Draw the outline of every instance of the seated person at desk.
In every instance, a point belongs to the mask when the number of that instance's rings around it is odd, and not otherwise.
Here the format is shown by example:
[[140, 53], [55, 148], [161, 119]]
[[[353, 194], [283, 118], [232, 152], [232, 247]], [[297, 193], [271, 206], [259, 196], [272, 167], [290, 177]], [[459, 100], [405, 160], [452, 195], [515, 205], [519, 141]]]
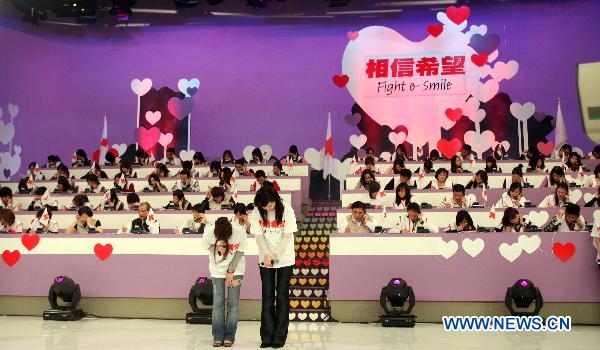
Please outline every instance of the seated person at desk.
[[525, 197], [523, 197], [522, 192], [522, 186], [520, 182], [515, 182], [510, 185], [508, 192], [503, 193], [501, 197], [495, 205], [496, 208], [504, 208], [511, 207], [515, 208], [518, 207], [524, 207], [527, 201]]
[[375, 161], [373, 157], [369, 156], [367, 156], [364, 161], [365, 164], [364, 167], [361, 167], [357, 170], [356, 170], [354, 174], [357, 175], [362, 173], [364, 169], [365, 170], [369, 170], [374, 173], [379, 173], [375, 166]]
[[503, 143], [498, 143], [494, 148], [493, 157], [497, 160], [501, 160], [508, 159], [508, 155], [506, 150], [502, 144]]
[[402, 233], [416, 233], [419, 228], [422, 228], [432, 233], [437, 233], [440, 229], [431, 223], [427, 222], [427, 219], [423, 219], [420, 206], [416, 203], [410, 203], [407, 208], [407, 215], [401, 214], [399, 218], [399, 222], [396, 224], [396, 228]]
[[528, 168], [528, 172], [542, 173], [546, 171], [544, 161], [544, 156], [540, 153], [536, 154], [534, 154], [529, 161]]
[[125, 206], [123, 202], [118, 199], [117, 193], [115, 189], [111, 189], [108, 194], [105, 194], [105, 196], [98, 209], [108, 211], [119, 211], [124, 210]]
[[232, 191], [233, 187], [232, 184], [233, 174], [232, 170], [228, 167], [226, 167], [221, 169], [219, 176], [220, 181], [219, 182], [219, 187], [221, 187], [226, 191]]
[[450, 162], [451, 170], [450, 168], [451, 173], [461, 173], [465, 172], [462, 167], [463, 162], [462, 161], [461, 157], [457, 155], [455, 155], [451, 157]]
[[13, 211], [9, 209], [0, 209], [0, 231], [13, 234], [20, 233], [24, 232], [23, 224], [17, 220]]
[[473, 206], [471, 199], [465, 195], [465, 187], [461, 184], [455, 184], [452, 188], [452, 197], [449, 201], [446, 196], [438, 207], [442, 208], [468, 208]]
[[448, 178], [448, 174], [449, 176], [448, 170], [442, 167], [437, 169], [434, 176], [435, 180], [431, 181], [429, 184], [424, 187], [424, 189], [452, 189], [452, 183]]
[[84, 206], [90, 206], [89, 199], [86, 194], [78, 194], [73, 197], [72, 202], [70, 207], [64, 206], [61, 207], [61, 210], [69, 211], [69, 210], [73, 211], [77, 211], [80, 208]]
[[586, 223], [584, 217], [580, 213], [580, 208], [578, 204], [569, 203], [566, 207], [559, 210], [557, 214], [545, 228], [544, 231], [551, 232], [558, 231], [558, 232], [581, 231], [586, 231]]
[[57, 184], [53, 192], [54, 193], [76, 193], [77, 189], [66, 177], [60, 176], [57, 180]]
[[57, 168], [57, 172], [49, 179], [52, 180], [56, 180], [60, 177], [63, 176], [67, 178], [71, 178], [70, 173], [68, 169], [64, 164], [60, 164]]
[[108, 177], [105, 171], [101, 170], [99, 163], [93, 163], [90, 170], [86, 174], [81, 177], [81, 179], [87, 179], [89, 176], [94, 175], [98, 177], [96, 178], [102, 178], [107, 179]]
[[122, 174], [126, 179], [133, 178], [137, 178], [137, 172], [133, 171], [132, 167], [131, 166], [128, 162], [122, 161], [120, 165], [120, 170], [116, 175], [115, 177], [119, 177], [120, 178]]
[[409, 186], [405, 183], [401, 183], [396, 187], [395, 192], [396, 194], [393, 206], [394, 209], [406, 209], [408, 205], [409, 204], [410, 204], [412, 199]]
[[56, 155], [48, 155], [47, 160], [46, 168], [55, 168], [62, 163], [60, 157], [59, 157]]
[[400, 171], [405, 168], [405, 164], [403, 160], [400, 158], [396, 158], [394, 161], [393, 165], [385, 171], [385, 174], [389, 175], [394, 174], [400, 174]]
[[569, 153], [567, 162], [565, 163], [565, 167], [567, 171], [571, 171], [576, 172], [582, 167], [581, 156], [576, 152], [572, 152], [570, 153]]
[[530, 225], [530, 223], [526, 223], [523, 216], [516, 209], [512, 207], [507, 207], [504, 212], [501, 222], [501, 226], [495, 230], [498, 232], [524, 232], [526, 228]]
[[567, 182], [563, 168], [559, 166], [556, 166], [551, 169], [550, 174], [549, 176], [544, 179], [540, 185], [540, 187], [553, 187], [557, 185], [558, 183], [563, 182]]
[[374, 232], [376, 226], [372, 217], [366, 213], [366, 205], [359, 201], [355, 201], [351, 206], [352, 210], [352, 214], [347, 216], [347, 225], [344, 231], [346, 233], [355, 233], [370, 232]]
[[72, 167], [87, 167], [91, 166], [91, 162], [88, 158], [87, 154], [83, 149], [79, 149], [75, 152], [74, 156], [74, 160], [72, 164]]
[[236, 203], [233, 207], [235, 217], [233, 218], [232, 223], [234, 227], [238, 226], [244, 231], [249, 234], [250, 228], [249, 216], [247, 212], [248, 211], [247, 206], [241, 203]]
[[461, 149], [456, 155], [459, 156], [462, 162], [466, 162], [470, 163], [474, 161], [476, 157], [472, 151], [472, 147], [468, 144], [464, 144]]
[[[286, 175], [284, 171], [283, 170], [283, 164], [278, 161], [273, 164], [273, 175], [277, 177], [280, 176], [284, 176]], [[290, 164], [292, 163], [287, 163]]]
[[132, 211], [138, 211], [139, 209], [140, 204], [140, 200], [139, 196], [135, 193], [129, 193], [126, 200], [127, 204], [127, 209], [125, 210]]
[[20, 179], [17, 185], [17, 189], [19, 194], [30, 194], [34, 191], [36, 187], [34, 184], [33, 180], [29, 177], [25, 177], [21, 179]]
[[260, 164], [264, 164], [265, 160], [263, 158], [263, 154], [260, 148], [254, 148], [252, 152], [251, 153], [251, 159], [249, 163], [258, 165]]
[[192, 160], [193, 166], [202, 166], [207, 164], [207, 162], [202, 152], [197, 151], [197, 152], [194, 153]]
[[469, 181], [465, 187], [466, 189], [470, 189], [483, 188], [484, 186], [489, 189], [488, 182], [488, 174], [483, 170], [478, 170], [471, 181]]
[[243, 159], [237, 159], [234, 164], [235, 170], [234, 174], [236, 177], [247, 176], [252, 176], [252, 173], [247, 169], [245, 160]]
[[212, 161], [210, 164], [209, 168], [209, 172], [208, 176], [211, 177], [219, 177], [221, 172], [222, 166], [221, 168], [221, 163], [217, 161]]
[[177, 167], [181, 166], [181, 161], [175, 154], [175, 148], [171, 147], [168, 147], [166, 153], [166, 157], [159, 162], [167, 166], [173, 166]]
[[195, 204], [192, 208], [192, 218], [188, 220], [185, 227], [178, 227], [176, 233], [184, 233], [199, 234], [203, 234], [208, 223], [205, 214], [204, 216], [205, 210], [201, 204]]
[[87, 185], [83, 192], [88, 193], [102, 193], [106, 192], [106, 189], [102, 186], [101, 185], [97, 176], [93, 174], [89, 174], [86, 179]]
[[583, 184], [584, 187], [600, 187], [600, 163], [596, 165], [594, 170], [594, 174], [586, 177]]
[[385, 204], [385, 202], [383, 198], [380, 194], [381, 187], [379, 183], [375, 182], [368, 184], [368, 196], [364, 199], [363, 203], [373, 208], [378, 208], [376, 209], [382, 208]]
[[357, 190], [366, 190], [369, 184], [376, 181], [374, 173], [370, 170], [366, 169], [362, 171], [360, 179], [355, 188]]
[[403, 145], [405, 144], [401, 144], [397, 145], [394, 152], [393, 157], [394, 160], [398, 159], [402, 161], [403, 162], [405, 162], [409, 160], [407, 151], [405, 146]]
[[139, 206], [138, 217], [131, 222], [128, 226], [124, 226], [120, 229], [118, 233], [142, 233], [159, 234], [160, 230], [160, 225], [149, 203], [147, 202], [142, 202]]
[[[27, 210], [30, 211], [36, 211], [43, 207], [44, 207], [44, 203], [42, 203], [42, 198], [45, 194], [47, 190], [47, 188], [43, 186], [42, 186], [35, 188], [34, 195], [34, 199], [29, 205]], [[49, 209], [54, 211], [58, 210], [57, 206], [49, 206]]]
[[27, 229], [27, 233], [58, 233], [58, 223], [52, 219], [52, 211], [45, 208], [41, 208], [43, 209], [38, 210], [35, 217], [31, 222], [29, 228]]
[[44, 180], [46, 179], [44, 174], [42, 172], [41, 174], [41, 169], [38, 163], [36, 162], [31, 162], [28, 167], [27, 171], [26, 176], [30, 177], [35, 181]]
[[202, 204], [205, 210], [221, 210], [223, 206], [227, 207], [231, 207], [236, 203], [231, 196], [225, 194], [224, 188], [218, 186], [210, 188], [207, 192], [206, 197], [203, 201]]
[[116, 158], [114, 154], [110, 152], [106, 152], [105, 156], [105, 160], [103, 166], [107, 166], [111, 167], [116, 165]]
[[[255, 173], [255, 181], [250, 187], [250, 191], [256, 191], [260, 189], [264, 184], [267, 180], [266, 173], [262, 170], [257, 170]], [[275, 180], [271, 182], [277, 192], [280, 192], [281, 190], [279, 186]]]
[[281, 162], [290, 163], [306, 163], [303, 157], [299, 155], [298, 149], [296, 145], [291, 145], [288, 151], [288, 155], [285, 156], [280, 159]]
[[409, 187], [416, 188], [416, 182], [412, 184], [410, 182], [412, 175], [411, 169], [405, 168], [400, 171], [400, 177], [399, 175], [400, 180], [400, 183], [406, 183]]
[[129, 183], [129, 182], [126, 177], [118, 174], [116, 174], [114, 178], [113, 187], [118, 192], [128, 193], [135, 192], [135, 188], [133, 183]]
[[179, 172], [179, 180], [176, 181], [172, 187], [172, 191], [179, 190], [186, 192], [199, 192], [200, 190], [199, 184], [197, 180], [191, 178], [191, 174], [190, 174], [189, 170], [185, 169]]
[[167, 188], [161, 183], [161, 179], [160, 178], [157, 174], [154, 173], [149, 175], [148, 180], [148, 186], [144, 188], [144, 192], [169, 192]]
[[497, 165], [497, 161], [495, 157], [493, 156], [488, 156], [486, 159], [486, 165], [484, 169], [485, 172], [488, 173], [497, 173], [501, 172], [501, 168], [500, 170]]
[[190, 202], [185, 199], [184, 191], [180, 190], [176, 190], [173, 192], [173, 196], [172, 201], [170, 201], [164, 208], [164, 209], [175, 210], [191, 210], [192, 206]]
[[79, 208], [77, 212], [76, 219], [66, 227], [65, 232], [69, 234], [76, 233], [102, 233], [103, 231], [100, 221], [93, 218], [93, 212], [88, 206], [84, 206]]
[[10, 209], [14, 211], [18, 211], [22, 210], [22, 204], [20, 203], [14, 203], [12, 190], [8, 187], [1, 187], [0, 190], [0, 209]]
[[159, 163], [158, 162], [153, 173], [159, 176], [159, 178], [169, 178], [170, 176], [170, 171], [165, 164]]
[[455, 222], [448, 226], [448, 229], [444, 232], [469, 232], [478, 231], [474, 224], [473, 220], [470, 215], [466, 210], [459, 210], [456, 214]]
[[235, 158], [231, 150], [228, 149], [223, 152], [221, 164], [233, 164], [235, 160]]
[[[519, 164], [518, 166], [512, 169], [511, 176], [510, 184], [515, 183], [520, 183], [522, 187], [523, 186], [525, 185], [523, 169], [523, 164]], [[507, 188], [507, 179], [505, 179], [503, 183], [503, 188]]]
[[547, 196], [542, 200], [538, 206], [540, 208], [558, 207], [561, 208], [566, 206], [569, 201], [569, 188], [567, 184], [563, 182], [564, 183], [558, 183], [555, 188], [554, 193]]
[[136, 150], [135, 156], [136, 160], [135, 159], [134, 165], [138, 166], [142, 166], [149, 165], [150, 163], [149, 155], [141, 148], [140, 148]]
[[179, 176], [180, 175], [182, 171], [187, 170], [185, 171], [189, 172], [191, 178], [202, 177], [207, 175], [207, 171], [204, 171], [204, 174], [201, 174], [197, 169], [196, 171], [193, 167], [193, 162], [191, 161], [183, 161], [182, 164], [182, 170], [178, 172], [175, 176]]

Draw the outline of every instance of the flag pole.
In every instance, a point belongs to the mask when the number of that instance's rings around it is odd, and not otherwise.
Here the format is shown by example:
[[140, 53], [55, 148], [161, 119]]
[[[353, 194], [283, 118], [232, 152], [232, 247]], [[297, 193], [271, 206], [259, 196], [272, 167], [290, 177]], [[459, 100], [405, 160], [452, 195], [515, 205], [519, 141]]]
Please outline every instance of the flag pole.
[[[330, 192], [331, 190], [331, 173], [329, 173], [328, 176], [328, 200], [331, 200]], [[331, 108], [328, 108], [328, 115], [329, 121], [331, 118]]]

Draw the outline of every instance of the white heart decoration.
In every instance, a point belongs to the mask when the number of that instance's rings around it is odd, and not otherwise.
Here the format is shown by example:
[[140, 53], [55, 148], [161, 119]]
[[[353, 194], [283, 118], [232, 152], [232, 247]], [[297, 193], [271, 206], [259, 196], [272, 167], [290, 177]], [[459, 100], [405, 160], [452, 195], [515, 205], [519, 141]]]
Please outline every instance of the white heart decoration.
[[348, 158], [343, 161], [342, 163], [341, 161], [337, 159], [333, 159], [333, 165], [332, 176], [342, 182], [345, 181], [347, 175], [350, 173], [351, 167], [352, 158]]
[[506, 63], [500, 61], [495, 63], [493, 69], [490, 74], [495, 80], [500, 81], [512, 78], [518, 72], [519, 66], [517, 62], [513, 60]]
[[506, 141], [499, 142], [495, 141], [493, 145], [492, 149], [496, 149], [494, 148], [499, 144], [501, 144], [504, 148], [507, 153], [510, 147], [510, 143], [509, 142], [505, 140]]
[[586, 203], [587, 203], [592, 200], [595, 196], [593, 193], [585, 193], [583, 196], [585, 204]]
[[442, 256], [446, 259], [448, 259], [453, 256], [457, 252], [458, 248], [458, 244], [455, 240], [451, 240], [447, 242], [440, 238], [436, 243], [436, 251]]
[[309, 317], [312, 321], [316, 321], [317, 320], [319, 316], [318, 313], [311, 313], [310, 312]]
[[200, 83], [200, 81], [196, 78], [194, 78], [190, 80], [184, 79], [180, 79], [178, 82], [178, 87], [180, 91], [186, 95], [186, 97], [191, 97], [191, 95], [187, 92], [188, 88], [194, 88], [199, 89]]
[[538, 249], [541, 244], [541, 239], [539, 236], [535, 235], [530, 236], [524, 235], [520, 235], [518, 238], [518, 243], [522, 250], [523, 250], [529, 254], [531, 254]]
[[307, 313], [298, 313], [297, 315], [299, 319], [303, 321], [308, 317]]
[[288, 318], [289, 316], [289, 320], [291, 321], [295, 319], [296, 317], [296, 313], [290, 312]]
[[485, 110], [484, 109], [480, 109], [475, 112], [475, 113], [468, 116], [469, 119], [474, 123], [478, 123], [482, 121], [485, 118], [486, 114]]
[[539, 227], [541, 227], [547, 222], [549, 218], [549, 214], [545, 211], [543, 210], [539, 212], [533, 211], [529, 212], [528, 216], [528, 220], [533, 224]]
[[594, 220], [596, 222], [600, 222], [600, 210], [595, 210], [593, 214]]
[[247, 145], [243, 150], [243, 156], [246, 161], [249, 162], [252, 160], [252, 152], [256, 147], [252, 145]]
[[194, 155], [196, 151], [192, 149], [188, 150], [181, 150], [179, 154], [179, 159], [180, 157], [181, 161], [192, 161]]
[[475, 194], [473, 193], [470, 194], [465, 196], [467, 198], [468, 202], [472, 203], [477, 201], [477, 198]]
[[517, 102], [513, 102], [510, 107], [510, 110], [513, 116], [517, 119], [521, 121], [525, 121], [530, 118], [534, 114], [535, 110], [535, 106], [532, 102], [528, 102], [522, 105], [521, 104]]
[[304, 159], [310, 164], [313, 169], [319, 171], [323, 169], [324, 148], [319, 151], [313, 148], [309, 148], [305, 150], [304, 155]]
[[498, 50], [497, 49], [488, 55], [488, 59], [487, 62], [491, 63], [495, 61], [497, 58], [499, 54]]
[[472, 146], [473, 151], [480, 155], [484, 152], [493, 147], [495, 140], [495, 136], [493, 132], [489, 130], [484, 131], [480, 134], [478, 134], [474, 131], [471, 130], [464, 133], [464, 142]]
[[5, 145], [8, 145], [13, 139], [15, 134], [15, 130], [14, 125], [10, 122], [6, 124], [1, 120], [0, 121], [0, 142]]
[[303, 292], [303, 293], [306, 297], [310, 297], [312, 294], [312, 290], [310, 289], [305, 289]]
[[323, 292], [323, 290], [319, 289], [315, 289], [313, 294], [317, 297], [321, 297], [321, 296]]
[[301, 294], [301, 290], [297, 289], [294, 289], [292, 292], [293, 295], [297, 297], [299, 297]]
[[465, 238], [462, 242], [462, 247], [465, 252], [472, 257], [476, 257], [478, 255], [483, 251], [485, 244], [482, 238], [477, 238], [473, 240], [469, 238]]
[[[15, 146], [12, 148], [16, 151], [11, 156], [10, 152], [4, 152], [0, 153], [0, 169], [10, 169], [11, 176], [17, 174], [21, 164], [20, 150], [20, 146]], [[3, 170], [0, 174], [0, 177], [4, 178]], [[16, 152], [18, 148], [19, 152]]]
[[15, 104], [11, 103], [9, 103], [8, 106], [9, 116], [10, 114], [11, 118], [15, 118], [18, 115], [19, 111], [19, 106]]
[[484, 83], [478, 81], [472, 84], [474, 87], [472, 88], [473, 94], [478, 100], [485, 103], [495, 97], [499, 90], [499, 82], [493, 79], [490, 79]]
[[259, 148], [261, 151], [263, 155], [263, 158], [266, 160], [270, 159], [272, 155], [272, 149], [270, 145], [261, 145]]
[[139, 96], [144, 96], [152, 87], [152, 80], [148, 78], [145, 78], [142, 82], [138, 79], [136, 79], [132, 80], [131, 84], [131, 88], [133, 92], [137, 94]]
[[379, 157], [380, 158], [387, 162], [391, 161], [392, 156], [391, 153], [386, 151], [387, 152], [382, 152]]
[[156, 124], [161, 118], [161, 113], [160, 111], [156, 111], [152, 112], [153, 111], [147, 111], [145, 114], [145, 119], [152, 125]]
[[363, 134], [359, 134], [361, 135], [352, 135], [349, 137], [349, 141], [351, 145], [357, 149], [360, 149], [367, 141], [367, 136]]
[[569, 201], [573, 203], [577, 203], [582, 197], [583, 194], [582, 194], [581, 190], [577, 189], [576, 189], [569, 192]]
[[397, 132], [398, 133], [391, 131], [388, 135], [388, 139], [396, 146], [405, 142], [407, 134], [403, 131]]
[[499, 251], [502, 257], [509, 261], [510, 262], [514, 262], [521, 254], [522, 250], [520, 245], [518, 242], [511, 245], [510, 245], [506, 243], [502, 243], [499, 247]]
[[128, 146], [124, 143], [120, 144], [114, 144], [113, 143], [112, 148], [116, 149], [120, 158], [126, 151]]
[[167, 133], [165, 134], [161, 133], [158, 142], [160, 144], [164, 147], [166, 147], [173, 141], [173, 137], [172, 133]]
[[466, 33], [470, 38], [472, 35], [479, 34], [483, 36], [487, 33], [487, 26], [484, 24], [478, 26], [476, 25], [472, 25], [469, 27], [469, 31]]

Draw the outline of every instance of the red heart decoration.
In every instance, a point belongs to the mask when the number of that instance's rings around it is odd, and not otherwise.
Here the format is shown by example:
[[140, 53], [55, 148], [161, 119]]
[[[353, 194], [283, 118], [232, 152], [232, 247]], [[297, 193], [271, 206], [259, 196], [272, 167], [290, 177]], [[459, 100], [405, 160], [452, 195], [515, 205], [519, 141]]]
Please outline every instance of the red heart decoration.
[[427, 31], [430, 35], [434, 37], [438, 37], [443, 31], [443, 25], [441, 24], [437, 24], [433, 25], [428, 25], [427, 27]]
[[28, 249], [30, 251], [35, 248], [38, 244], [40, 240], [40, 236], [34, 233], [32, 234], [25, 234], [21, 237], [21, 241], [24, 247]]
[[553, 244], [552, 248], [554, 255], [562, 261], [565, 262], [567, 261], [575, 254], [576, 248], [574, 244], [570, 242], [564, 245], [559, 242], [557, 242]]
[[309, 259], [305, 259], [303, 262], [303, 263], [306, 267], [310, 266], [311, 262], [311, 260]]
[[554, 151], [555, 145], [552, 141], [542, 142], [541, 141], [537, 143], [537, 147], [539, 152], [546, 156], [550, 156], [553, 151]]
[[449, 108], [447, 109], [446, 109], [445, 113], [448, 119], [455, 122], [459, 120], [462, 116], [462, 109], [460, 108], [453, 109]]
[[349, 77], [346, 75], [334, 75], [332, 79], [334, 84], [339, 88], [342, 88], [346, 86], [346, 85], [349, 81]]
[[321, 262], [320, 260], [314, 259], [313, 262], [314, 266], [320, 266]]
[[300, 259], [296, 259], [295, 261], [295, 265], [298, 266], [302, 265], [302, 260]]
[[471, 60], [476, 66], [481, 67], [486, 63], [488, 59], [488, 55], [486, 54], [474, 54], [472, 55], [471, 56]]
[[15, 250], [11, 252], [7, 250], [4, 250], [2, 256], [5, 263], [10, 267], [11, 267], [16, 264], [19, 260], [21, 255], [19, 250]]
[[113, 250], [113, 246], [111, 244], [107, 244], [103, 245], [99, 243], [97, 243], [94, 247], [94, 251], [97, 257], [102, 261], [106, 259], [111, 255]]
[[451, 139], [453, 140], [448, 140], [441, 138], [437, 143], [437, 147], [438, 151], [448, 159], [449, 159], [456, 154], [460, 150], [462, 146], [462, 143], [459, 139], [455, 138]]
[[453, 22], [458, 25], [462, 23], [464, 21], [470, 16], [470, 8], [467, 6], [462, 6], [458, 8], [454, 6], [451, 6], [447, 8], [446, 13], [447, 17]]
[[324, 266], [329, 266], [329, 259], [323, 259], [322, 262]]

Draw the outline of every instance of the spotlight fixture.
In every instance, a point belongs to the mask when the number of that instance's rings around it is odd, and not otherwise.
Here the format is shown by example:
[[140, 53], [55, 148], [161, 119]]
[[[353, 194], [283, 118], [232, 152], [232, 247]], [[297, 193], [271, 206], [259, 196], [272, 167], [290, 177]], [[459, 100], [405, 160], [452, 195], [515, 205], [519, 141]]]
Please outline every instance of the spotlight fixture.
[[174, 0], [174, 5], [175, 3], [176, 8], [181, 9], [186, 8], [190, 8], [197, 7], [198, 5], [198, 1], [196, 0]]
[[[83, 311], [77, 307], [81, 299], [81, 294], [79, 285], [75, 283], [72, 279], [66, 276], [57, 276], [54, 280], [50, 288], [48, 298], [51, 308], [43, 311], [43, 320], [73, 321], [80, 320], [83, 316]], [[59, 305], [58, 301], [59, 297], [67, 305]]]
[[[540, 289], [534, 286], [532, 281], [525, 279], [520, 279], [511, 287], [507, 288], [505, 299], [505, 305], [510, 312], [512, 316], [538, 316], [543, 306], [543, 300]], [[532, 302], [535, 302], [535, 307], [533, 311], [515, 311], [513, 304], [518, 308], [525, 309], [529, 308]]]
[[135, 6], [136, 0], [112, 0], [113, 5], [109, 11], [109, 14], [116, 17], [117, 22], [124, 23], [128, 22], [129, 17], [133, 12], [131, 7]]
[[195, 324], [212, 324], [212, 309], [208, 308], [202, 309], [198, 307], [197, 300], [200, 300], [203, 305], [213, 305], [213, 285], [211, 280], [207, 277], [198, 277], [195, 282], [194, 285], [190, 288], [188, 300], [190, 306], [192, 310], [192, 312], [186, 314], [186, 323]]
[[[416, 316], [411, 314], [412, 310], [415, 305], [415, 297], [412, 287], [408, 285], [406, 281], [401, 278], [392, 278], [385, 287], [382, 288], [380, 296], [380, 304], [385, 313], [380, 316], [380, 321], [383, 327], [414, 327]], [[408, 305], [406, 309], [403, 308], [408, 299]], [[388, 308], [387, 302], [388, 300], [392, 308]]]

